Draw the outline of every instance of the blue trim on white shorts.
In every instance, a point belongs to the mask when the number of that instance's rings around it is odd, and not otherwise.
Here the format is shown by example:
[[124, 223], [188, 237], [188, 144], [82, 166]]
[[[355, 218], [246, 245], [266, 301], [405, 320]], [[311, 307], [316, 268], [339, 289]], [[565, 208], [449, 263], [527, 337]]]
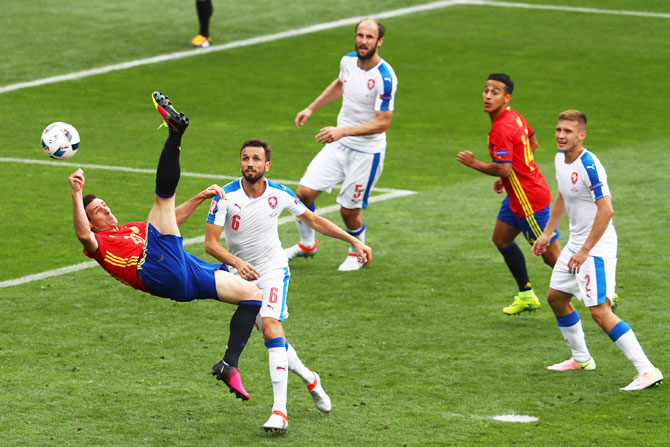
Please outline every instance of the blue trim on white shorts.
[[376, 152], [373, 156], [373, 161], [369, 177], [364, 195], [362, 206], [363, 210], [367, 208], [370, 191], [373, 183], [376, 176], [377, 170], [380, 163], [381, 154]]

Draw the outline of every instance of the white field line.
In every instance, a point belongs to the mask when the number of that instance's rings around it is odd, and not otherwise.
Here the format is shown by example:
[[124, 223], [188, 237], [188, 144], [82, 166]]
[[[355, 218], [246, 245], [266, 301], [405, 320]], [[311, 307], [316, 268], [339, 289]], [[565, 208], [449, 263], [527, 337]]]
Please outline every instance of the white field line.
[[[74, 272], [94, 267], [98, 265], [96, 261], [90, 261], [77, 264], [0, 282], [0, 289], [7, 287], [14, 286]], [[140, 173], [155, 174], [155, 170], [128, 168], [116, 166], [96, 165], [78, 165], [73, 163], [63, 162], [53, 162], [46, 160], [30, 160], [7, 158], [0, 158], [0, 162], [32, 163], [37, 164], [46, 164], [54, 166], [59, 166], [82, 167], [93, 169], [115, 170], [120, 171]], [[369, 202], [379, 202], [409, 195], [416, 194], [416, 191], [375, 188], [375, 190], [383, 193], [369, 198]], [[188, 177], [234, 179], [239, 177], [183, 172], [180, 175]], [[336, 204], [316, 209], [317, 214], [327, 214], [339, 210], [340, 206]], [[200, 236], [183, 240], [183, 245], [186, 246], [204, 243], [204, 236]], [[286, 216], [279, 219], [279, 225], [295, 221], [294, 216]], [[278, 180], [279, 183], [292, 184], [298, 184], [298, 182]]]
[[454, 2], [455, 5], [489, 6], [515, 8], [545, 10], [596, 14], [615, 15], [670, 19], [670, 13], [662, 13], [642, 11], [620, 10], [616, 10], [581, 7], [576, 7], [553, 5], [531, 4], [525, 3], [479, 0], [463, 0]]
[[[54, 167], [69, 167], [87, 169], [93, 169], [117, 171], [148, 174], [155, 175], [156, 169], [133, 168], [129, 167], [91, 164], [81, 164], [70, 162], [51, 160], [24, 159], [7, 157], [0, 157], [0, 162], [28, 164], [47, 165]], [[230, 176], [226, 175], [186, 172], [181, 172], [181, 176], [186, 177], [232, 180], [239, 178], [241, 176]], [[401, 195], [413, 194], [416, 192], [395, 189], [381, 188], [374, 187], [376, 192], [395, 193], [406, 193]], [[273, 178], [273, 180], [279, 183], [289, 185], [298, 185], [299, 181], [277, 179]]]
[[539, 421], [539, 418], [532, 416], [512, 414], [504, 415], [488, 416], [472, 414], [465, 414], [448, 412], [442, 414], [442, 417], [446, 419], [467, 419], [483, 421], [492, 420], [500, 422], [517, 423], [530, 423]]
[[[115, 64], [36, 80], [7, 85], [0, 88], [0, 94], [27, 88], [68, 81], [151, 64], [175, 60], [243, 47], [304, 35], [355, 24], [364, 17], [352, 17], [329, 22], [313, 25], [302, 28], [212, 46], [205, 49], [193, 49]], [[670, 19], [670, 13], [660, 13], [641, 11], [615, 10], [591, 8], [521, 3], [471, 0], [444, 0], [373, 14], [366, 16], [381, 19], [397, 17], [458, 5], [465, 6], [486, 6], [544, 10], [585, 13], [645, 17]]]

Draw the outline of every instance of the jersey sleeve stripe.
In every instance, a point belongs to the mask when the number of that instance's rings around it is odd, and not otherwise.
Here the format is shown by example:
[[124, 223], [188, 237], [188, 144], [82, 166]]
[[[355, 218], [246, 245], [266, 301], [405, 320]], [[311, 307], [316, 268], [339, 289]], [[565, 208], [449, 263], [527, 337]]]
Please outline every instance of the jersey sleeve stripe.
[[241, 189], [242, 185], [241, 184], [241, 178], [236, 180], [229, 183], [223, 187], [225, 193], [231, 193]]
[[379, 65], [378, 69], [382, 78], [384, 87], [382, 97], [382, 102], [380, 107], [380, 111], [388, 111], [390, 106], [390, 102], [392, 98], [393, 80], [390, 72], [386, 65], [383, 63]]
[[588, 176], [590, 184], [590, 188], [593, 192], [595, 201], [603, 197], [602, 187], [602, 183], [599, 178], [595, 162], [592, 157], [590, 153], [585, 151], [583, 155], [579, 158]]
[[289, 188], [283, 185], [269, 179], [267, 179], [268, 186], [282, 191], [287, 193], [292, 196], [292, 197], [297, 199], [297, 197], [295, 193]]

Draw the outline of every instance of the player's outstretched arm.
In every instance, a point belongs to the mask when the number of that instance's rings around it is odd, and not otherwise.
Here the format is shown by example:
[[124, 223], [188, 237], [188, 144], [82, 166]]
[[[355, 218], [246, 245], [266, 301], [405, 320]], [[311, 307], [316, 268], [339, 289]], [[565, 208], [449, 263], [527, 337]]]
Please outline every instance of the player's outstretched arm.
[[295, 118], [294, 121], [296, 128], [302, 127], [306, 122], [314, 111], [326, 104], [327, 104], [338, 98], [342, 95], [342, 83], [339, 79], [335, 79], [332, 83], [327, 86], [324, 90], [309, 106], [298, 113]]
[[330, 221], [308, 210], [306, 210], [303, 214], [296, 217], [302, 222], [309, 226], [316, 231], [327, 236], [339, 239], [352, 244], [363, 260], [364, 265], [368, 265], [372, 259], [372, 249], [353, 236], [348, 233]]
[[248, 280], [254, 280], [260, 278], [260, 273], [257, 269], [247, 262], [229, 252], [226, 248], [221, 245], [220, 240], [222, 229], [223, 227], [214, 224], [206, 223], [205, 248], [206, 252], [220, 261], [235, 268], [243, 279]]
[[220, 186], [213, 184], [187, 201], [178, 206], [175, 210], [177, 225], [183, 224], [192, 214], [202, 202], [217, 195], [222, 198], [225, 198], [225, 194], [223, 190]]
[[471, 151], [462, 151], [457, 154], [457, 161], [458, 161], [465, 165], [483, 173], [489, 175], [501, 177], [507, 177], [511, 170], [511, 163], [488, 162], [488, 163], [477, 159]]
[[84, 207], [82, 199], [83, 195], [82, 191], [85, 184], [85, 179], [83, 169], [78, 169], [68, 177], [72, 189], [73, 211], [73, 224], [77, 237], [84, 247], [89, 253], [94, 253], [98, 247], [97, 241], [91, 229]]

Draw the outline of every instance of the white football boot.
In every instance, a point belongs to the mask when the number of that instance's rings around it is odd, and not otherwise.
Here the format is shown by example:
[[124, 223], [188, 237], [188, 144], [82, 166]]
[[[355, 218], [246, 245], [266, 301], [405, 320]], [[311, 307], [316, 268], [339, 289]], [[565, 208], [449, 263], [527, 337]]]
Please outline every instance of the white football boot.
[[320, 376], [314, 371], [312, 371], [315, 377], [314, 381], [310, 384], [306, 384], [306, 386], [309, 391], [318, 410], [322, 412], [327, 413], [331, 411], [332, 407], [331, 400], [324, 390], [322, 386]]
[[283, 250], [284, 251], [289, 261], [299, 257], [309, 258], [314, 256], [317, 250], [317, 246], [318, 240], [315, 240], [314, 247], [309, 248], [300, 243], [294, 245]]
[[590, 359], [585, 362], [578, 362], [572, 358], [560, 363], [555, 364], [547, 367], [548, 370], [560, 371], [583, 370], [596, 370], [596, 365], [595, 361], [592, 356]]
[[286, 415], [279, 411], [273, 411], [270, 417], [264, 425], [263, 424], [263, 429], [267, 432], [276, 432], [281, 434], [286, 433], [288, 427], [288, 423]]
[[361, 269], [363, 266], [363, 261], [361, 257], [357, 254], [349, 253], [347, 257], [344, 261], [338, 268], [339, 271], [353, 271]]
[[619, 389], [622, 391], [634, 391], [649, 388], [653, 386], [662, 384], [663, 380], [663, 375], [657, 367], [654, 372], [642, 374], [637, 375], [631, 383], [625, 387]]

